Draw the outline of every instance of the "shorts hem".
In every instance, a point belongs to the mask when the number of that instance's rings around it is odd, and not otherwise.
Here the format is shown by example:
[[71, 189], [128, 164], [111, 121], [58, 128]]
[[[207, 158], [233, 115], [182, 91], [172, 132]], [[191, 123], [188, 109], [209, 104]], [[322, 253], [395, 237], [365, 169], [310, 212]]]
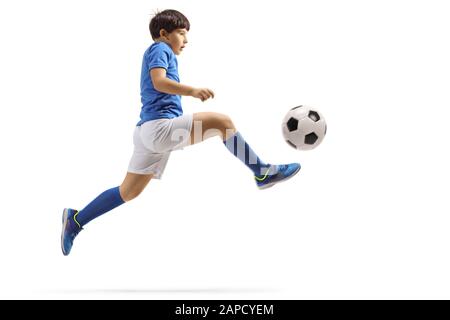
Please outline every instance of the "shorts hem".
[[153, 174], [152, 180], [153, 179], [161, 179], [162, 174], [160, 172], [148, 171], [144, 170], [140, 170], [128, 169], [127, 172], [137, 174], [146, 175]]

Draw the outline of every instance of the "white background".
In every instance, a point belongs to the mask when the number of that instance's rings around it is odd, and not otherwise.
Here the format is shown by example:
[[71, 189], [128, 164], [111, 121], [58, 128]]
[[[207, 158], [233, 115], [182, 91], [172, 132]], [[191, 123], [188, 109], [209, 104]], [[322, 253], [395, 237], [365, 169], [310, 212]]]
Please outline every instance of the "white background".
[[[449, 7], [444, 1], [57, 1], [2, 1], [0, 5], [0, 108], [1, 165], [0, 298], [213, 299], [450, 299], [449, 215], [448, 194], [450, 78]], [[90, 223], [77, 238], [70, 257], [61, 255], [59, 240], [62, 208], [71, 207], [81, 209], [101, 192], [122, 183], [132, 151], [132, 133], [140, 111], [139, 83], [142, 54], [152, 42], [148, 30], [148, 21], [157, 9], [176, 8], [191, 20], [188, 46], [179, 58], [181, 82], [213, 88], [217, 98], [204, 103], [184, 96], [184, 112], [213, 111], [229, 114], [245, 138], [264, 160], [275, 163], [301, 161], [302, 172], [290, 181], [265, 191], [257, 190], [250, 172], [215, 139], [172, 154], [162, 181], [152, 181], [140, 197]], [[280, 126], [285, 112], [300, 103], [316, 106], [326, 117], [329, 133], [319, 148], [306, 152], [294, 151], [283, 141]]]

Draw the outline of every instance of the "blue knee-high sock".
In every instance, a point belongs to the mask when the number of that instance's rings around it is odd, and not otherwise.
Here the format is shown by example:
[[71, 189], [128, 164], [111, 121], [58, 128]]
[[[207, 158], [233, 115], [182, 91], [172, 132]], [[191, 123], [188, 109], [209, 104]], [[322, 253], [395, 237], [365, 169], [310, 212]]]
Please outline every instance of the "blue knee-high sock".
[[81, 226], [83, 226], [92, 220], [109, 211], [119, 206], [125, 202], [120, 195], [119, 187], [115, 187], [105, 191], [96, 198], [91, 202], [82, 210], [75, 215], [75, 219]]
[[239, 132], [237, 132], [232, 136], [223, 142], [228, 150], [244, 163], [254, 174], [258, 176], [266, 174], [270, 165], [263, 162], [260, 159], [247, 143]]

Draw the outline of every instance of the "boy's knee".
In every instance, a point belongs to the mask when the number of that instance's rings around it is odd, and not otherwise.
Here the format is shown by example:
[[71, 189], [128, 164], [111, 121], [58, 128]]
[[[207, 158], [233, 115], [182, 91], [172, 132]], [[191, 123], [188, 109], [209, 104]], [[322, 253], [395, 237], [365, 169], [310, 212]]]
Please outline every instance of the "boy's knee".
[[123, 188], [120, 188], [120, 194], [124, 202], [127, 202], [132, 200], [139, 196], [141, 194], [142, 190], [138, 190], [134, 189], [130, 190], [127, 190]]
[[234, 132], [236, 130], [233, 122], [229, 116], [228, 115], [220, 114], [220, 118], [221, 126], [224, 131], [232, 131]]
[[235, 130], [235, 127], [233, 122], [229, 116], [225, 116], [224, 123], [224, 125], [226, 129]]

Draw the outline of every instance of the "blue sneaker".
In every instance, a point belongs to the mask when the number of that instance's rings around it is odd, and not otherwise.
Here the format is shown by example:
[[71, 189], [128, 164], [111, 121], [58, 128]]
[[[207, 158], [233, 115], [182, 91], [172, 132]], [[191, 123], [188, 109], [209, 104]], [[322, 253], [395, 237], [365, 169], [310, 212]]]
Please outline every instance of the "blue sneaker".
[[275, 166], [274, 174], [270, 174], [270, 172], [273, 167], [268, 169], [267, 173], [265, 175], [257, 176], [255, 175], [256, 184], [259, 189], [265, 189], [271, 187], [276, 184], [280, 182], [285, 181], [292, 177], [299, 172], [301, 167], [299, 163], [293, 163], [285, 165], [279, 165]]
[[62, 223], [61, 246], [63, 254], [67, 256], [70, 252], [75, 238], [82, 229], [78, 222], [76, 221], [75, 217], [78, 212], [77, 210], [68, 208], [63, 209]]

